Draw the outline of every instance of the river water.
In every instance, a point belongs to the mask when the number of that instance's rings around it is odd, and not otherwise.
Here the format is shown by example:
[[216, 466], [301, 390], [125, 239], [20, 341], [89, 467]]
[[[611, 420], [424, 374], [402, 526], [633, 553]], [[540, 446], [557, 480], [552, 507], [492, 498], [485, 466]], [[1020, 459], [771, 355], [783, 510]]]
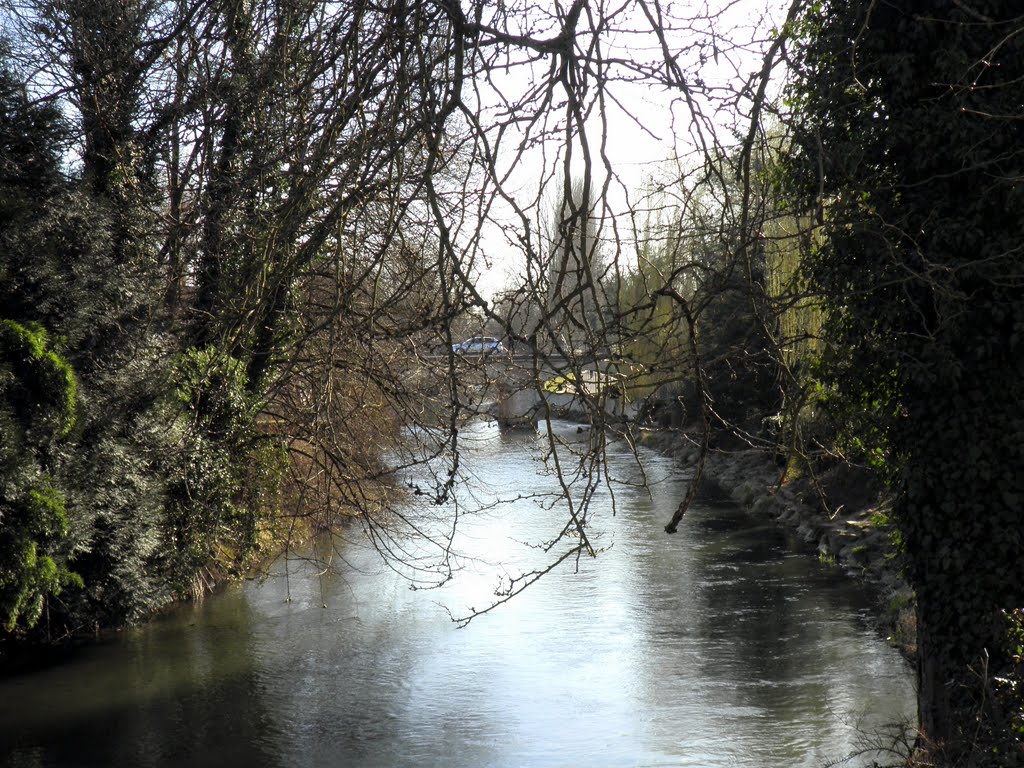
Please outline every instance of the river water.
[[[353, 532], [329, 572], [307, 560], [278, 561], [268, 578], [248, 582], [140, 628], [79, 650], [57, 667], [0, 680], [0, 766], [327, 766], [485, 768], [672, 766], [818, 767], [866, 747], [884, 725], [913, 717], [914, 699], [911, 669], [868, 626], [868, 598], [856, 585], [796, 549], [783, 532], [730, 506], [697, 505], [671, 537], [662, 529], [685, 489], [685, 481], [666, 459], [646, 453], [642, 463], [650, 493], [640, 488], [641, 470], [624, 448], [612, 446], [601, 475], [613, 481], [594, 495], [587, 529], [602, 552], [595, 558], [570, 559], [509, 602], [459, 628], [451, 619], [488, 606], [498, 585], [523, 571], [545, 566], [564, 544], [545, 552], [537, 545], [559, 533], [565, 517], [546, 494], [559, 486], [543, 460], [544, 436], [503, 432], [483, 421], [464, 431], [463, 467], [470, 476], [452, 549], [453, 578], [439, 589], [410, 589], [409, 573], [397, 573]], [[406, 558], [429, 554], [422, 542], [409, 542]], [[452, 509], [436, 510], [435, 526], [448, 525]], [[576, 427], [562, 424], [555, 435], [572, 442]], [[872, 756], [862, 755], [842, 765], [870, 766]]]

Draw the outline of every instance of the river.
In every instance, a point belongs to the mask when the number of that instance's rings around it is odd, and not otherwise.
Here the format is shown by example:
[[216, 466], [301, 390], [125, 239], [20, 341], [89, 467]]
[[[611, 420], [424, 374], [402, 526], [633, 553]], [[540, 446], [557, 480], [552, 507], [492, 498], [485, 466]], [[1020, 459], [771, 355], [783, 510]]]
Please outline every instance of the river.
[[[696, 505], [671, 537], [662, 529], [685, 490], [685, 478], [664, 458], [646, 452], [642, 463], [650, 493], [641, 488], [641, 469], [622, 446], [611, 446], [603, 475], [614, 482], [595, 493], [587, 529], [601, 550], [597, 558], [570, 559], [509, 602], [459, 628], [451, 619], [488, 606], [501, 577], [542, 566], [552, 557], [535, 545], [557, 534], [565, 519], [546, 494], [559, 486], [543, 460], [544, 436], [502, 431], [481, 421], [464, 430], [464, 466], [470, 480], [459, 500], [460, 519], [453, 546], [453, 579], [438, 589], [410, 589], [409, 573], [395, 573], [353, 529], [326, 573], [309, 560], [279, 560], [268, 577], [234, 586], [198, 605], [182, 607], [152, 623], [79, 649], [60, 665], [0, 680], [0, 766], [22, 768], [48, 766], [326, 766], [484, 768], [675, 766], [777, 768], [816, 767], [864, 748], [886, 724], [913, 718], [914, 696], [911, 669], [870, 628], [868, 597], [857, 585], [802, 553], [781, 529], [727, 505]], [[560, 423], [557, 434], [571, 443], [576, 427]], [[868, 754], [842, 764], [870, 766]], [[448, 525], [451, 509], [438, 517], [435, 525]], [[424, 554], [422, 545], [409, 544], [410, 555]], [[431, 511], [410, 501], [410, 513]]]

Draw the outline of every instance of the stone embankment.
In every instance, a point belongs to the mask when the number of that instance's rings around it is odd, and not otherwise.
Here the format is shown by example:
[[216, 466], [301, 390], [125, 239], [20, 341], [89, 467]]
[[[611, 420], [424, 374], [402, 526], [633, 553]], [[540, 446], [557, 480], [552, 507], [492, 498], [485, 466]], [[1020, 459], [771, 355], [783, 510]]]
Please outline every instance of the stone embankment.
[[[876, 480], [865, 470], [839, 464], [822, 471], [818, 477], [783, 477], [783, 471], [767, 451], [747, 448], [735, 450], [710, 449], [706, 455], [700, 490], [701, 497], [736, 501], [756, 514], [767, 516], [790, 528], [825, 565], [840, 568], [849, 575], [865, 581], [877, 599], [877, 620], [880, 631], [909, 658], [915, 653], [914, 640], [913, 593], [899, 572], [887, 522], [888, 498]], [[694, 468], [700, 455], [699, 445], [683, 431], [653, 430], [640, 435], [639, 443], [673, 458], [681, 467]]]

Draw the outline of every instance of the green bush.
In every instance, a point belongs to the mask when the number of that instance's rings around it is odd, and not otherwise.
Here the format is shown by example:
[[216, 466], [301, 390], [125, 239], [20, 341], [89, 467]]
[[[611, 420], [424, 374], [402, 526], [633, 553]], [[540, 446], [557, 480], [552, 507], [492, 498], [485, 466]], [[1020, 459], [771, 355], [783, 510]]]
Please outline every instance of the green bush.
[[63, 494], [51, 485], [50, 458], [54, 441], [67, 435], [76, 420], [77, 381], [68, 363], [49, 346], [47, 335], [43, 329], [26, 327], [10, 320], [1, 320], [0, 325], [0, 465], [3, 481], [0, 485], [0, 616], [7, 632], [13, 632], [20, 622], [30, 629], [40, 620], [47, 597], [59, 595], [67, 585], [82, 586], [81, 578], [69, 570], [69, 527]]

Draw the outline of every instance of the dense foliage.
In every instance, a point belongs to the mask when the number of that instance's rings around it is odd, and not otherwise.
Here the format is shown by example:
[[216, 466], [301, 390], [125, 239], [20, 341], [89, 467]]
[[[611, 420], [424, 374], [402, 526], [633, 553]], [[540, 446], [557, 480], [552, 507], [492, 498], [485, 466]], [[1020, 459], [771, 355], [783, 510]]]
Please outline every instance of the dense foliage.
[[81, 579], [67, 569], [69, 529], [64, 497], [53, 486], [48, 470], [48, 457], [56, 440], [66, 435], [73, 425], [76, 405], [76, 380], [66, 361], [50, 349], [45, 331], [31, 329], [10, 320], [1, 320], [0, 328], [0, 463], [5, 481], [0, 491], [0, 512], [3, 516], [0, 532], [0, 561], [6, 564], [0, 575], [0, 608], [5, 628], [10, 632], [20, 620], [31, 626], [41, 618], [47, 596], [58, 596], [66, 584], [81, 586]]
[[825, 310], [825, 345], [820, 365], [834, 413], [864, 448], [880, 458], [897, 499], [894, 515], [918, 604], [922, 746], [950, 765], [1020, 765], [1019, 644], [1007, 642], [1008, 618], [1024, 604], [1024, 484], [1024, 300], [1021, 244], [1024, 240], [1024, 126], [1020, 119], [1020, 85], [1024, 76], [1024, 42], [1018, 4], [999, 0], [814, 3], [804, 15], [795, 53], [796, 79], [790, 95], [796, 122], [790, 180], [801, 210], [817, 210], [823, 236], [809, 252], [805, 271]]
[[[17, 635], [35, 629], [53, 640], [98, 623], [105, 625], [135, 620], [175, 595], [189, 595], [200, 571], [221, 559], [211, 551], [217, 536], [204, 541], [202, 558], [173, 543], [195, 527], [197, 518], [216, 520], [203, 506], [204, 499], [232, 493], [234, 487], [220, 477], [200, 493], [192, 463], [201, 455], [225, 472], [240, 462], [206, 450], [186, 425], [187, 414], [175, 400], [175, 361], [171, 340], [151, 308], [155, 303], [151, 266], [141, 257], [127, 258], [128, 246], [142, 252], [148, 244], [126, 237], [116, 245], [113, 205], [75, 177], [63, 174], [60, 160], [70, 128], [58, 110], [32, 103], [23, 85], [4, 68], [3, 84], [0, 268], [0, 416], [2, 420], [3, 480], [0, 495], [3, 549], [0, 599], [7, 631]], [[235, 537], [237, 525], [220, 533]], [[175, 511], [187, 507], [188, 519]]]
[[[0, 608], [8, 638], [59, 639], [80, 631], [138, 620], [169, 600], [201, 595], [222, 578], [246, 570], [282, 528], [307, 532], [382, 505], [374, 487], [388, 473], [379, 457], [398, 436], [398, 413], [426, 411], [406, 351], [431, 337], [434, 344], [466, 303], [467, 266], [450, 241], [442, 248], [430, 219], [445, 216], [449, 167], [461, 149], [447, 125], [462, 88], [466, 19], [443, 3], [325, 4], [311, 1], [150, 3], [142, 0], [33, 0], [1, 5], [6, 40], [0, 53], [0, 381]], [[455, 445], [454, 430], [438, 433], [436, 452]], [[282, 507], [293, 517], [279, 527]]]

